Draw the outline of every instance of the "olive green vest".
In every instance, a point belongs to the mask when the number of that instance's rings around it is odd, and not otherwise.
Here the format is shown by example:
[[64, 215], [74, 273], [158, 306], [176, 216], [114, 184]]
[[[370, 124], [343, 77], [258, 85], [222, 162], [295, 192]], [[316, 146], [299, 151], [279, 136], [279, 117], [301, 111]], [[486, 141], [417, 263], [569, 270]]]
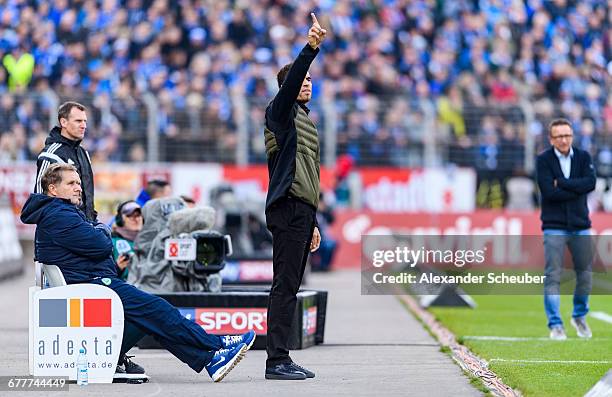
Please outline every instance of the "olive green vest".
[[[297, 142], [295, 174], [289, 192], [290, 195], [300, 199], [316, 208], [318, 208], [320, 183], [320, 157], [318, 135], [316, 127], [302, 107], [298, 106], [298, 110], [294, 121], [297, 132]], [[266, 150], [268, 157], [279, 150], [274, 133], [265, 127], [265, 138]]]

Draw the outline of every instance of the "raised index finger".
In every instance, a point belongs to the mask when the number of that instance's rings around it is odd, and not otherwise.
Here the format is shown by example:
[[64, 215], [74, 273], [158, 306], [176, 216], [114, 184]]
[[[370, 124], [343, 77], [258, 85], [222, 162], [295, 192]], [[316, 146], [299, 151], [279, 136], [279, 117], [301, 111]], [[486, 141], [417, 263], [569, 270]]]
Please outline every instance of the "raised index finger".
[[315, 25], [319, 27], [320, 27], [320, 25], [314, 13], [312, 13], [310, 14], [312, 19], [313, 25]]

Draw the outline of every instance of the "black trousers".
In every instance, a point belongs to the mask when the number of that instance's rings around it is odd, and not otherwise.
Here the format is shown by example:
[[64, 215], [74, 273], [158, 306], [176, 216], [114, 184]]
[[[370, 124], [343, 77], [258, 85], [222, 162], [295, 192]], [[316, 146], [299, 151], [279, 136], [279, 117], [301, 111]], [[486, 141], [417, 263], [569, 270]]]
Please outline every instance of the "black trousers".
[[267, 357], [266, 366], [270, 367], [277, 364], [292, 362], [289, 356], [288, 343], [290, 331], [294, 316], [297, 299], [296, 295], [301, 284], [310, 247], [315, 221], [316, 212], [313, 207], [297, 199], [291, 198], [282, 198], [271, 205], [266, 212], [266, 218], [267, 226], [273, 237], [273, 279], [269, 297], [267, 317], [268, 330], [267, 335]]

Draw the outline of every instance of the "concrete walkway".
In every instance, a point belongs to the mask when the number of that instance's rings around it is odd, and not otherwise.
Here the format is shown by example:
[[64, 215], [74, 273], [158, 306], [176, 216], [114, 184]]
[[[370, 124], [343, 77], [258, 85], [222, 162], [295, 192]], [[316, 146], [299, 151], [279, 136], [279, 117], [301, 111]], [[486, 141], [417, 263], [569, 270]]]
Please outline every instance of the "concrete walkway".
[[[313, 396], [478, 396], [483, 394], [470, 385], [469, 381], [447, 355], [440, 352], [438, 344], [393, 296], [360, 296], [360, 273], [353, 271], [340, 271], [328, 274], [311, 274], [308, 288], [325, 289], [329, 291], [325, 344], [292, 353], [293, 360], [317, 372], [317, 378], [304, 381], [266, 381], [264, 377], [265, 351], [250, 351], [242, 362], [220, 384], [214, 384], [205, 373], [197, 374], [165, 350], [131, 350], [136, 356], [135, 361], [145, 367], [152, 379], [150, 383], [142, 385], [113, 384], [109, 385], [70, 386], [70, 395], [105, 396], [136, 395], [140, 397], [153, 396]], [[0, 343], [2, 350], [0, 357], [0, 376], [28, 375], [27, 287], [33, 284], [33, 274], [31, 270], [23, 276], [0, 283]], [[25, 393], [11, 392], [11, 397]]]

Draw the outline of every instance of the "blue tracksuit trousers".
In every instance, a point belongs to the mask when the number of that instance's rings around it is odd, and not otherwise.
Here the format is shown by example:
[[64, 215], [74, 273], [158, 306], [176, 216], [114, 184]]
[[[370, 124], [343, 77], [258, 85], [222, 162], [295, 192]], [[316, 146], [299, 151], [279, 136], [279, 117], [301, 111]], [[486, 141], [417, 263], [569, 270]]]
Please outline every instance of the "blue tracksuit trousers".
[[[212, 358], [214, 352], [222, 347], [220, 337], [206, 333], [201, 326], [183, 317], [178, 310], [162, 298], [149, 294], [118, 278], [98, 278], [90, 282], [111, 288], [120, 298], [123, 305], [125, 321], [125, 327], [136, 328], [144, 334], [152, 335], [161, 345], [175, 356], [197, 372], [201, 372], [204, 367]], [[132, 346], [123, 345], [122, 352], [129, 350]], [[136, 343], [141, 337], [135, 337], [132, 343]]]

